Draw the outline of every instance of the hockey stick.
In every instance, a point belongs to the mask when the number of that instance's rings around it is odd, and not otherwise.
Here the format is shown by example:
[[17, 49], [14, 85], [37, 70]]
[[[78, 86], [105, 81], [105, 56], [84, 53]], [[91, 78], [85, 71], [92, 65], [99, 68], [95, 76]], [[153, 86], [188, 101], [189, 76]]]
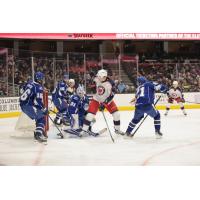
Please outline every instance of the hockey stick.
[[115, 142], [110, 130], [109, 125], [108, 127], [108, 123], [105, 116], [104, 111], [101, 111], [103, 116], [106, 123], [107, 128], [109, 132], [111, 138], [114, 144], [114, 142]]
[[[143, 123], [145, 121], [148, 116], [148, 114], [146, 114], [146, 115], [143, 119], [139, 125], [135, 130], [133, 133], [132, 135], [131, 133], [131, 137], [133, 137]], [[161, 95], [160, 95], [154, 104], [154, 106], [157, 104], [161, 97]]]
[[60, 129], [58, 127], [54, 122], [52, 118], [51, 119], [50, 115], [48, 115], [49, 118], [55, 126], [59, 132], [59, 136], [60, 136], [62, 140], [64, 137], [64, 136]]

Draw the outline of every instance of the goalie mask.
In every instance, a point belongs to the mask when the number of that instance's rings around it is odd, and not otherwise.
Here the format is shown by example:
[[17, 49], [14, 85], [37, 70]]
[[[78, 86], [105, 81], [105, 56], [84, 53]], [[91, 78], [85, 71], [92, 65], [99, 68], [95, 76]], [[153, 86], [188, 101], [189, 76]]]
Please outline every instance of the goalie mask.
[[78, 87], [76, 91], [77, 95], [82, 98], [84, 97], [85, 93], [85, 91], [83, 87]]

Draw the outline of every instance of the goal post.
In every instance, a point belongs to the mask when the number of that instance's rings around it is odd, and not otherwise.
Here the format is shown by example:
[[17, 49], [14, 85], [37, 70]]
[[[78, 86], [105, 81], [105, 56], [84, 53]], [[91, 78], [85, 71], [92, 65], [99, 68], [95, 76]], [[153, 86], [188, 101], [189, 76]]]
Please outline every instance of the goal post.
[[[43, 93], [43, 99], [44, 107], [48, 109], [48, 91], [46, 88]], [[49, 131], [49, 120], [48, 116], [49, 115], [45, 116], [45, 125], [46, 123], [45, 128], [45, 136], [49, 135], [48, 134], [47, 132]]]

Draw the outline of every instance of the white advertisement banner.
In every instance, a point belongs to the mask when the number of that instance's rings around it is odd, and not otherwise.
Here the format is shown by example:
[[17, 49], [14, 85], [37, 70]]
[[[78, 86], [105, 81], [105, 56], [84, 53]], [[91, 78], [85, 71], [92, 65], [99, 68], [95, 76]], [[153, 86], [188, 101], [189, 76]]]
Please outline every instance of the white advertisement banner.
[[[21, 111], [19, 104], [19, 97], [9, 97], [5, 98], [0, 98], [0, 114], [3, 113], [16, 112]], [[132, 94], [116, 94], [114, 98], [115, 102], [116, 102], [117, 106], [131, 106], [130, 102], [134, 97], [136, 95]], [[200, 93], [184, 93], [184, 97], [186, 102], [186, 104], [191, 104], [200, 103]], [[167, 103], [167, 95], [165, 94], [161, 94], [157, 93], [155, 96], [155, 100], [156, 99], [161, 95], [161, 99], [159, 100], [158, 105], [162, 105]], [[54, 106], [52, 102], [51, 101], [51, 97], [49, 97], [49, 107], [50, 109], [54, 109]]]
[[0, 98], [0, 113], [15, 112], [20, 111], [19, 101], [19, 97], [8, 97], [6, 98]]

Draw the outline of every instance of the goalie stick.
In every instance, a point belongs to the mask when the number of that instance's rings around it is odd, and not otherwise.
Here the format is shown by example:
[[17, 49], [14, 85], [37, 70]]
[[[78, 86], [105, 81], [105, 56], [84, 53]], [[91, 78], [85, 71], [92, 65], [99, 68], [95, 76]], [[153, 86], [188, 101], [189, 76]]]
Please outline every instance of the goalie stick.
[[[95, 132], [89, 131], [87, 132], [88, 134], [94, 137], [96, 137], [102, 134], [107, 131], [107, 128], [105, 128], [101, 129], [99, 132]], [[73, 129], [65, 129], [67, 130], [63, 130], [66, 132], [77, 136], [80, 137], [79, 132]]]
[[[143, 123], [146, 119], [148, 116], [148, 114], [146, 114], [146, 115], [138, 126], [133, 133], [132, 135], [131, 133], [131, 137], [133, 137]], [[160, 95], [154, 104], [154, 106], [157, 104], [161, 97], [161, 95]]]

